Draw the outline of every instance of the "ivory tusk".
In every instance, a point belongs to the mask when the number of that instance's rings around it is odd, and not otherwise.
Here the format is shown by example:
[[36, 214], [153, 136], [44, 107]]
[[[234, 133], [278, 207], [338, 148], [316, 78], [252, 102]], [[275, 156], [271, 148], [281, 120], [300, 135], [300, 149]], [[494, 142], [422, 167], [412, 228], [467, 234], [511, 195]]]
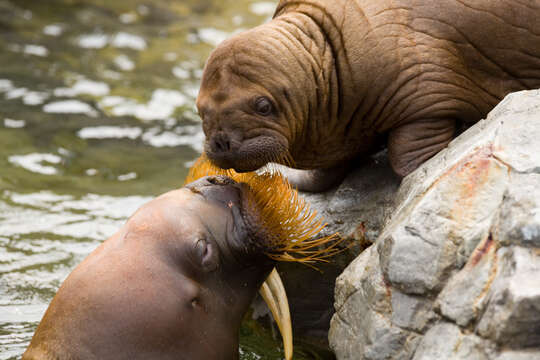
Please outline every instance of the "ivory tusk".
[[278, 326], [281, 333], [284, 345], [285, 359], [290, 360], [292, 359], [293, 351], [293, 343], [291, 319], [288, 301], [284, 287], [280, 277], [275, 268], [274, 268], [259, 290], [260, 295], [262, 296], [269, 308]]

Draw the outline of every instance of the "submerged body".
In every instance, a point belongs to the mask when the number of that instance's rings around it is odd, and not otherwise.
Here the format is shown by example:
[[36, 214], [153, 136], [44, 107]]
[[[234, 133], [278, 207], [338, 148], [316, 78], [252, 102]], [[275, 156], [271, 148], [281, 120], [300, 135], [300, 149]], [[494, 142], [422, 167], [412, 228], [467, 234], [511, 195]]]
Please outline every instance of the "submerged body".
[[405, 176], [447, 145], [459, 129], [483, 118], [509, 92], [540, 87], [540, 4], [536, 1], [433, 1], [313, 0], [281, 0], [272, 21], [223, 42], [211, 55], [206, 65], [197, 104], [201, 115], [206, 136], [205, 151], [213, 162], [222, 167], [248, 172], [273, 161], [301, 169], [315, 169], [291, 179], [306, 190], [321, 190], [335, 182], [356, 159], [387, 145], [391, 165], [398, 175]]

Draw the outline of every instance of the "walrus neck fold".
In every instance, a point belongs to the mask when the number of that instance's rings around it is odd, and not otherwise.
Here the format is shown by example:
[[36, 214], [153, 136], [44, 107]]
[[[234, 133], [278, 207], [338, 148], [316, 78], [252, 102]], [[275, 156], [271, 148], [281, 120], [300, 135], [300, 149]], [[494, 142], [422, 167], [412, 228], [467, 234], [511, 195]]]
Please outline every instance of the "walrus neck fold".
[[[303, 80], [298, 79], [291, 88], [292, 98], [300, 99], [293, 106], [296, 112], [292, 126], [296, 126], [295, 134], [302, 134], [291, 142], [290, 152], [297, 168], [320, 168], [331, 167], [348, 160], [343, 154], [356, 153], [358, 149], [344, 149], [350, 147], [358, 147], [358, 139], [349, 139], [355, 133], [351, 127], [357, 114], [365, 114], [367, 109], [371, 108], [373, 99], [369, 98], [369, 89], [375, 86], [374, 76], [380, 71], [385, 60], [372, 54], [373, 48], [367, 49], [357, 44], [353, 54], [346, 49], [351, 48], [346, 37], [341, 33], [339, 24], [354, 20], [359, 38], [369, 38], [370, 24], [362, 17], [349, 18], [356, 13], [345, 9], [330, 12], [324, 9], [329, 4], [314, 0], [300, 2], [294, 1], [281, 1], [272, 21], [266, 25], [281, 35], [284, 46], [293, 50], [285, 52], [284, 56], [290, 56], [289, 62], [296, 61], [304, 65], [302, 70], [288, 71]], [[368, 57], [370, 61], [367, 67], [360, 72], [353, 65], [357, 57]], [[321, 132], [321, 128], [330, 131], [332, 136]], [[365, 144], [370, 143], [372, 139], [365, 139]], [[325, 163], [321, 163], [321, 159], [325, 159]], [[373, 43], [369, 40], [368, 47]], [[367, 137], [372, 137], [364, 131]]]

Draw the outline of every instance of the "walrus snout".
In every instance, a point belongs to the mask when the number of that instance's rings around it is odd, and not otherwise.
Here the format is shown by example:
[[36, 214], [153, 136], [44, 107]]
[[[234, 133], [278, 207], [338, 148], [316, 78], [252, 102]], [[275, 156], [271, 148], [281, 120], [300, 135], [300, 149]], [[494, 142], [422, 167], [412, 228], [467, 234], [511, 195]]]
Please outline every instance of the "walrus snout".
[[210, 141], [210, 147], [212, 151], [217, 153], [222, 152], [227, 152], [231, 151], [231, 140], [228, 134], [224, 132], [219, 132], [213, 136]]

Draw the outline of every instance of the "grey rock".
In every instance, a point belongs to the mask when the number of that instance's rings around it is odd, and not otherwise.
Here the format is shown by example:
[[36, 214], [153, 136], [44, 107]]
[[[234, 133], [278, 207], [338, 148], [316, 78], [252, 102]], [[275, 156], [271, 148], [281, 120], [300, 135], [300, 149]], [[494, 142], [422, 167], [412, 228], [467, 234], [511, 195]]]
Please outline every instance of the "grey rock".
[[493, 340], [499, 344], [511, 348], [540, 347], [540, 250], [531, 253], [530, 249], [517, 247], [503, 248], [499, 250], [497, 255], [500, 259], [496, 280], [490, 290], [488, 305], [479, 322], [477, 330], [480, 335]]
[[473, 334], [467, 335], [461, 332], [460, 328], [455, 325], [447, 323], [441, 323], [432, 327], [422, 338], [414, 355], [413, 360], [433, 360], [437, 359], [454, 360], [462, 359], [473, 360], [488, 360], [489, 349], [485, 345], [483, 340]]
[[[406, 330], [394, 325], [384, 314], [389, 314], [391, 309], [391, 299], [392, 295], [383, 280], [378, 263], [378, 255], [373, 246], [361, 254], [339, 278], [336, 283], [336, 308], [339, 315], [333, 316], [329, 339], [339, 359], [357, 359], [359, 354], [364, 354], [364, 359], [405, 359], [407, 355], [416, 345], [417, 334]], [[350, 285], [356, 283], [360, 286], [354, 291]]]
[[462, 327], [466, 327], [478, 314], [482, 312], [485, 305], [489, 287], [493, 281], [497, 267], [496, 246], [492, 238], [488, 236], [480, 243], [464, 268], [453, 276], [441, 292], [438, 297], [435, 305], [442, 314]]
[[494, 156], [499, 159], [510, 167], [516, 172], [521, 173], [540, 173], [540, 128], [537, 124], [539, 115], [533, 116], [534, 113], [538, 114], [540, 111], [540, 105], [538, 99], [540, 96], [540, 90], [534, 90], [532, 91], [522, 91], [508, 95], [498, 107], [499, 109], [493, 113], [492, 117], [496, 117], [502, 124], [496, 140], [494, 144]]
[[502, 244], [506, 246], [513, 244], [522, 246], [533, 247], [540, 247], [540, 209], [540, 178], [540, 174], [512, 174], [511, 179], [511, 184], [505, 194], [505, 200], [502, 205], [499, 216], [499, 223], [496, 229], [496, 235]]
[[511, 360], [540, 359], [540, 90], [510, 94], [483, 120], [464, 132], [445, 149], [404, 179], [395, 196], [395, 204], [374, 244], [347, 267], [336, 283], [335, 314], [331, 323], [329, 342], [338, 359], [448, 359]]
[[426, 331], [427, 327], [435, 321], [439, 320], [440, 316], [434, 312], [432, 301], [423, 297], [408, 295], [394, 289], [392, 292], [392, 308], [391, 319], [392, 323], [404, 329], [410, 330], [421, 333]]
[[437, 292], [442, 288], [452, 271], [463, 265], [463, 259], [467, 258], [480, 240], [487, 237], [490, 225], [500, 205], [508, 181], [507, 168], [491, 156], [482, 148], [472, 154], [464, 154], [461, 161], [448, 169], [439, 170], [440, 178], [435, 186], [428, 189], [423, 196], [415, 201], [413, 207], [401, 207], [406, 214], [396, 213], [385, 229], [378, 242], [383, 270], [391, 284], [409, 294], [422, 294]]

